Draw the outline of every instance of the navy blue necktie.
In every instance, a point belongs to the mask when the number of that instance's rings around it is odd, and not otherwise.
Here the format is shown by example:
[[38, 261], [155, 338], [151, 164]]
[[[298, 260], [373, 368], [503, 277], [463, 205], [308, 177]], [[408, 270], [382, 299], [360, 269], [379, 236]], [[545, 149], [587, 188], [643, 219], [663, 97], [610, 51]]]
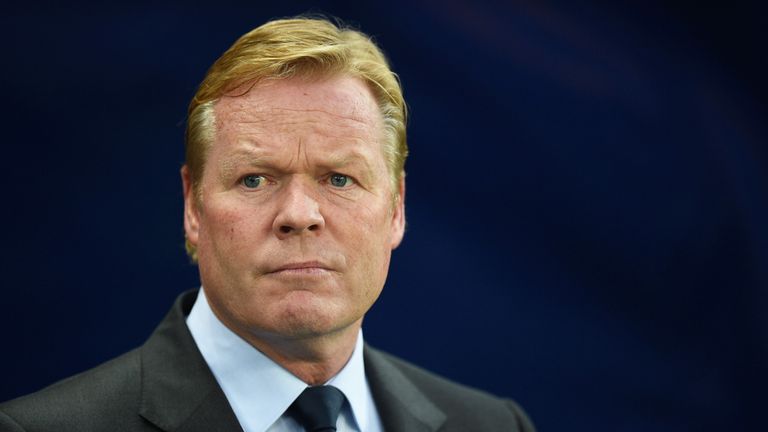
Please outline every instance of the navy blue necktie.
[[306, 388], [287, 410], [287, 413], [294, 418], [305, 428], [307, 432], [329, 432], [336, 431], [336, 422], [345, 399], [344, 394], [338, 389], [332, 386], [315, 386]]

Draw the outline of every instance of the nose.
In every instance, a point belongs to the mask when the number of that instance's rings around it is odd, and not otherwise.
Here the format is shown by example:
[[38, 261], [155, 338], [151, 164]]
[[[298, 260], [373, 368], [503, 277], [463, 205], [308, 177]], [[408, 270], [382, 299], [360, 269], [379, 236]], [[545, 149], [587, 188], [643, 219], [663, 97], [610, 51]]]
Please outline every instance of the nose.
[[307, 185], [299, 179], [294, 178], [287, 184], [281, 194], [278, 212], [273, 223], [273, 230], [278, 238], [283, 239], [296, 235], [300, 235], [318, 231], [324, 227], [325, 221], [320, 211], [320, 207], [314, 195], [311, 185]]

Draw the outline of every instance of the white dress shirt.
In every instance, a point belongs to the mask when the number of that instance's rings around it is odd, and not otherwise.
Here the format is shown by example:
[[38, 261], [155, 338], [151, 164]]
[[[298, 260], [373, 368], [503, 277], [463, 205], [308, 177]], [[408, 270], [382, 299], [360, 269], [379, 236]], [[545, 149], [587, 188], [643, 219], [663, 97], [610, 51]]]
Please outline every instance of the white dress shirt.
[[[283, 414], [308, 385], [259, 351], [224, 325], [211, 310], [202, 287], [187, 320], [187, 325], [199, 349], [231, 406], [244, 432], [302, 432], [302, 428], [294, 419]], [[351, 357], [341, 371], [325, 384], [336, 386], [347, 398], [337, 421], [337, 431], [342, 432], [382, 432], [383, 428], [365, 374], [363, 355], [363, 339], [361, 330]]]

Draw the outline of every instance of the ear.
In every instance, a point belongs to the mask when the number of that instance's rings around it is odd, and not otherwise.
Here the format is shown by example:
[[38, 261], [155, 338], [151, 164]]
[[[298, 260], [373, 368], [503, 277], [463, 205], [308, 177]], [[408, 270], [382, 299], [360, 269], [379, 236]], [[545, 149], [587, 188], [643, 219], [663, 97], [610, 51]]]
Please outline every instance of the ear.
[[393, 206], [391, 225], [391, 249], [397, 248], [403, 239], [405, 227], [405, 212], [404, 208], [405, 196], [405, 178], [404, 173], [400, 180], [398, 188], [398, 195], [395, 197], [396, 201]]
[[196, 247], [198, 242], [199, 232], [199, 212], [197, 200], [192, 182], [191, 175], [188, 166], [184, 165], [181, 169], [181, 176], [183, 185], [184, 203], [184, 227], [187, 241], [192, 245]]

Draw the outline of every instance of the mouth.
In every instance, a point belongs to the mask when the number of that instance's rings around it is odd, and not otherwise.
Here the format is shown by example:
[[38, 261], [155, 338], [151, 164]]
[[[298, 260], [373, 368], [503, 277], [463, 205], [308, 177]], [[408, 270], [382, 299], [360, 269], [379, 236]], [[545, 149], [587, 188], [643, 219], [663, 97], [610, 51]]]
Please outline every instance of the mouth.
[[289, 275], [293, 274], [298, 275], [304, 275], [323, 274], [333, 271], [330, 267], [319, 261], [307, 261], [305, 262], [301, 262], [291, 263], [280, 266], [269, 272], [271, 274], [278, 274]]

